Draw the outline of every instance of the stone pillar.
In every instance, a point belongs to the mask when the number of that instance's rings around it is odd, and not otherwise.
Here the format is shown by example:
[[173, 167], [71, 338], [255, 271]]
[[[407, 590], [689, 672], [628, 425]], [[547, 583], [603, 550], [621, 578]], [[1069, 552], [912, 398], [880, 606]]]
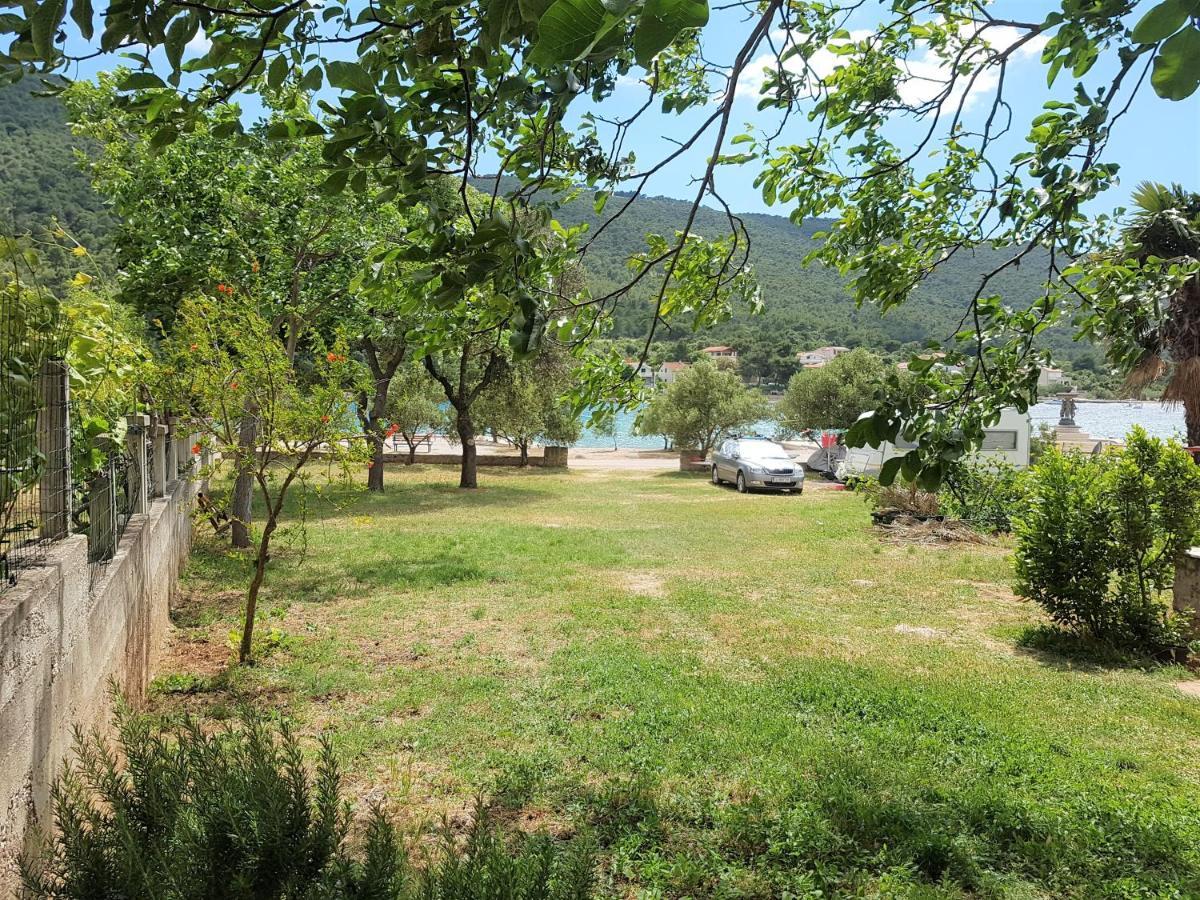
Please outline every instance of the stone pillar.
[[679, 449], [679, 470], [682, 472], [703, 472], [707, 471], [707, 466], [704, 455], [697, 449]]
[[114, 493], [114, 482], [110, 468], [94, 476], [89, 488], [88, 509], [88, 528], [89, 562], [110, 559], [115, 551], [116, 537], [116, 507]]
[[1173, 592], [1173, 606], [1176, 612], [1193, 616], [1193, 634], [1200, 634], [1200, 547], [1191, 547], [1177, 563]]
[[39, 483], [39, 502], [40, 536], [45, 539], [60, 539], [69, 534], [72, 496], [70, 423], [69, 418], [69, 370], [64, 360], [52, 359], [44, 363], [41, 374], [41, 408], [38, 413], [37, 434], [38, 448], [45, 463]]
[[543, 452], [543, 467], [567, 468], [568, 464], [568, 447], [564, 446], [546, 446]]
[[168, 482], [167, 444], [168, 432], [166, 425], [155, 425], [153, 432], [153, 463], [152, 496], [156, 498], [164, 497], [166, 493], [166, 486]]
[[166, 445], [166, 474], [168, 483], [174, 482], [179, 476], [179, 467], [177, 419], [172, 415], [165, 418], [167, 430]]
[[144, 415], [130, 415], [125, 417], [127, 426], [126, 439], [126, 451], [131, 461], [129, 472], [129, 493], [131, 500], [131, 513], [136, 514], [146, 513], [148, 507], [150, 474], [147, 467], [146, 436], [149, 425], [149, 417]]

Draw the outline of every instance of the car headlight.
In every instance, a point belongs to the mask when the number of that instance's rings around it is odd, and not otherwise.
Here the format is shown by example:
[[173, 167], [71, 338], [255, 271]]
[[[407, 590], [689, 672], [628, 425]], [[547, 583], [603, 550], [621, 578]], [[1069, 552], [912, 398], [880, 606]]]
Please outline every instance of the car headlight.
[[751, 473], [757, 475], [762, 475], [766, 473], [766, 469], [764, 467], [755, 465], [748, 465], [748, 468]]

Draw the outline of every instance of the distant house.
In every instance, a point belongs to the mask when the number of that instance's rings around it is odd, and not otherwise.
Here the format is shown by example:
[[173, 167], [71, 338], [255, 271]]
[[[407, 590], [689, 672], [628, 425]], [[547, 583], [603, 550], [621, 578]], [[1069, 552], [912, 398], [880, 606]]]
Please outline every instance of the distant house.
[[1064, 385], [1068, 380], [1066, 375], [1062, 369], [1051, 367], [1041, 367], [1038, 379], [1038, 389], [1044, 389]]
[[842, 354], [849, 352], [849, 348], [838, 346], [826, 346], [811, 350], [801, 351], [796, 354], [797, 362], [802, 366], [808, 368], [820, 368]]
[[628, 357], [623, 360], [627, 368], [636, 370], [637, 376], [643, 380], [644, 384], [648, 387], [652, 387], [656, 382], [656, 371], [647, 361], [640, 361], [636, 358]]
[[703, 348], [700, 352], [712, 359], [729, 359], [736, 362], [738, 358], [737, 350], [732, 347], [721, 345], [716, 345]]
[[669, 384], [674, 382], [680, 373], [688, 367], [688, 364], [683, 362], [663, 362], [659, 367], [655, 373], [658, 383]]
[[[964, 370], [962, 366], [956, 365], [949, 365], [943, 362], [947, 354], [938, 350], [933, 352], [918, 354], [917, 358], [924, 359], [931, 359], [934, 361], [932, 369], [940, 372], [944, 374], [957, 375], [962, 374]], [[909, 362], [901, 362], [896, 365], [898, 371], [903, 373], [910, 371], [910, 366]]]

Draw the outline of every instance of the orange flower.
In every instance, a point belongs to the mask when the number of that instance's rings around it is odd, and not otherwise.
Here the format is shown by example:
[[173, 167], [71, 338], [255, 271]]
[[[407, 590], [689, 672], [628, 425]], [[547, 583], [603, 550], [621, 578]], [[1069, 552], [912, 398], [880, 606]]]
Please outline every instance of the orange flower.
[[260, 269], [259, 264], [257, 260], [252, 261], [251, 268], [253, 273], [258, 273]]
[[326, 423], [330, 422], [330, 416], [326, 415], [322, 415], [321, 418], [321, 422]]
[[238, 382], [233, 380], [230, 384], [230, 389], [235, 390], [238, 388]]
[[232, 295], [234, 291], [233, 288], [223, 283], [219, 283], [216, 288], [218, 292], [224, 294], [228, 295]]
[[199, 455], [201, 451], [201, 446], [198, 442], [192, 446], [191, 451], [193, 455]]
[[194, 352], [194, 351], [198, 350], [198, 344], [194, 343], [192, 343], [189, 349]]
[[327, 361], [331, 363], [344, 361], [346, 356], [330, 352], [326, 354]]

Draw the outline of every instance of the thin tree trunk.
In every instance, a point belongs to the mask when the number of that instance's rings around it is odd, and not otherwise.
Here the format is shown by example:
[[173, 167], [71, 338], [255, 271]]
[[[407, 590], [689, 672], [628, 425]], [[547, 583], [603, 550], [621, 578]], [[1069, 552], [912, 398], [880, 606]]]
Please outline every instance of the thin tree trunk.
[[368, 474], [368, 490], [378, 492], [384, 491], [384, 421], [386, 414], [388, 393], [394, 376], [406, 354], [404, 347], [392, 348], [390, 354], [381, 359], [380, 350], [372, 338], [366, 337], [362, 344], [367, 364], [373, 378], [373, 394], [370, 407], [361, 416], [367, 437], [372, 443], [372, 462]]
[[417, 448], [417, 444], [413, 441], [406, 440], [409, 450], [406, 465], [412, 466], [415, 462]]
[[259, 545], [254, 575], [248, 590], [243, 631], [239, 647], [239, 663], [245, 665], [252, 660], [252, 645], [254, 625], [258, 595], [265, 576], [265, 571], [269, 556], [269, 546], [276, 523], [275, 517], [271, 516], [264, 527]]
[[520, 453], [520, 467], [527, 467], [529, 463], [528, 448], [528, 442], [524, 441], [518, 443]]
[[460, 480], [460, 488], [477, 488], [477, 453], [475, 432], [473, 423], [468, 411], [460, 410], [456, 418], [456, 429], [461, 445], [462, 450]]
[[231, 543], [234, 548], [248, 548], [250, 544], [250, 527], [252, 520], [252, 507], [254, 487], [254, 477], [252, 471], [256, 462], [257, 417], [251, 409], [245, 409], [239, 427], [238, 443], [239, 447], [239, 471], [235, 480], [231, 509]]

